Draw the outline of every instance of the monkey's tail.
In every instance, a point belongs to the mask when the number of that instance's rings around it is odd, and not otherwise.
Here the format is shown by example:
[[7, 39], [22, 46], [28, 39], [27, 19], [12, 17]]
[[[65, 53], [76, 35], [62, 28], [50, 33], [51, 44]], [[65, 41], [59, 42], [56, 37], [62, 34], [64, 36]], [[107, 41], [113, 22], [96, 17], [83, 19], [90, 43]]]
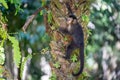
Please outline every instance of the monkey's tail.
[[84, 66], [84, 45], [82, 46], [80, 46], [80, 57], [79, 55], [80, 61], [80, 68], [78, 72], [76, 73], [72, 73], [73, 76], [78, 76], [83, 72]]

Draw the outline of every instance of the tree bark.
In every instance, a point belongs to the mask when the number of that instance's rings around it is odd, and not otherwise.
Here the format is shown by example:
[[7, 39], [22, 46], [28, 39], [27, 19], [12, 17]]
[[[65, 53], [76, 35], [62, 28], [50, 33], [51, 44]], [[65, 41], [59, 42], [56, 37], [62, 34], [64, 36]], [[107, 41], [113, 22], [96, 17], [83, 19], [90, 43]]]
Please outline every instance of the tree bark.
[[[89, 16], [89, 11], [90, 3], [92, 3], [88, 0], [51, 0], [51, 2], [49, 8], [51, 10], [52, 14], [52, 21], [51, 23], [47, 23], [47, 21], [45, 21], [49, 18], [45, 15], [44, 17], [44, 21], [46, 25], [47, 33], [51, 36], [52, 40], [50, 43], [51, 50], [52, 60], [50, 63], [52, 70], [53, 74], [54, 72], [57, 77], [57, 80], [77, 80], [81, 78], [82, 80], [83, 78], [83, 76], [78, 77], [74, 77], [72, 76], [72, 72], [74, 71], [76, 67], [80, 67], [76, 63], [70, 62], [62, 58], [63, 54], [64, 55], [66, 47], [69, 43], [71, 41], [71, 37], [67, 35], [65, 35], [59, 32], [58, 30], [59, 26], [66, 26], [66, 21], [65, 19], [68, 15], [67, 16], [68, 12], [66, 8], [65, 3], [65, 2], [69, 3], [72, 10], [75, 15], [77, 16], [78, 20], [83, 27], [85, 44], [86, 44], [88, 36], [87, 32], [88, 30], [87, 26], [88, 22], [89, 21], [84, 21], [82, 20], [82, 16], [85, 15]], [[59, 67], [56, 68], [55, 65], [56, 64], [58, 63]]]

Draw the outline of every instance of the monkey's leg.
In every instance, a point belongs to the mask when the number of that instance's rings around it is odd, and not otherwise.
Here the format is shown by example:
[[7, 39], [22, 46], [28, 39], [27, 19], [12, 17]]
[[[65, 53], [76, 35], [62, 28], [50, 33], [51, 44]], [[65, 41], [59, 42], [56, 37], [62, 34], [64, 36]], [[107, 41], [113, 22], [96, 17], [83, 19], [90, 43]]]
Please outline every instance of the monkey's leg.
[[67, 46], [65, 57], [63, 58], [68, 59], [70, 59], [70, 56], [72, 52], [75, 48], [75, 45], [73, 41]]

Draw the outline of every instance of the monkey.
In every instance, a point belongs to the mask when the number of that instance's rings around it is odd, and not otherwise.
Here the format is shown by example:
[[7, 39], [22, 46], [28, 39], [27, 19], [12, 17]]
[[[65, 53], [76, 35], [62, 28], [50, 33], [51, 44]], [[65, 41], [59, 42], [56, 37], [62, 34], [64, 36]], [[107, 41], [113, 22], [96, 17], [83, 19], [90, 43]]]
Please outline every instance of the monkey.
[[69, 18], [68, 16], [66, 23], [67, 23], [67, 26], [63, 27], [59, 27], [59, 31], [65, 34], [67, 34], [71, 36], [72, 37], [72, 41], [70, 43], [67, 47], [66, 52], [64, 58], [66, 59], [70, 59], [70, 56], [73, 50], [77, 48], [81, 49], [80, 50], [80, 56], [79, 54], [80, 63], [80, 71], [79, 69], [78, 73], [72, 73], [73, 76], [78, 76], [83, 72], [84, 64], [84, 34], [82, 28], [82, 27], [77, 20], [76, 16], [72, 14], [70, 16], [69, 14]]

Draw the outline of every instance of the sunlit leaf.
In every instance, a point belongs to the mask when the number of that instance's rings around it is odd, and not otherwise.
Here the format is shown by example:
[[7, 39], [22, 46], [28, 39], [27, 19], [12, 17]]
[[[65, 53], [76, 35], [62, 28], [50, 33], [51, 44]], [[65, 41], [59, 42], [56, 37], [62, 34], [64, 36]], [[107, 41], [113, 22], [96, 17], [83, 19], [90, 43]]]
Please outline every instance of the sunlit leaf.
[[8, 6], [5, 0], [0, 0], [0, 4], [1, 2], [5, 8], [8, 9]]
[[71, 62], [76, 62], [77, 60], [77, 56], [74, 54], [71, 59], [73, 61]]
[[52, 15], [51, 11], [48, 11], [48, 22], [51, 23], [52, 19]]
[[46, 1], [48, 0], [41, 0], [42, 2], [42, 6], [45, 6], [46, 5]]
[[43, 15], [43, 10], [41, 10], [40, 13], [40, 15]]
[[89, 16], [87, 15], [82, 15], [82, 20], [88, 22], [89, 20]]

